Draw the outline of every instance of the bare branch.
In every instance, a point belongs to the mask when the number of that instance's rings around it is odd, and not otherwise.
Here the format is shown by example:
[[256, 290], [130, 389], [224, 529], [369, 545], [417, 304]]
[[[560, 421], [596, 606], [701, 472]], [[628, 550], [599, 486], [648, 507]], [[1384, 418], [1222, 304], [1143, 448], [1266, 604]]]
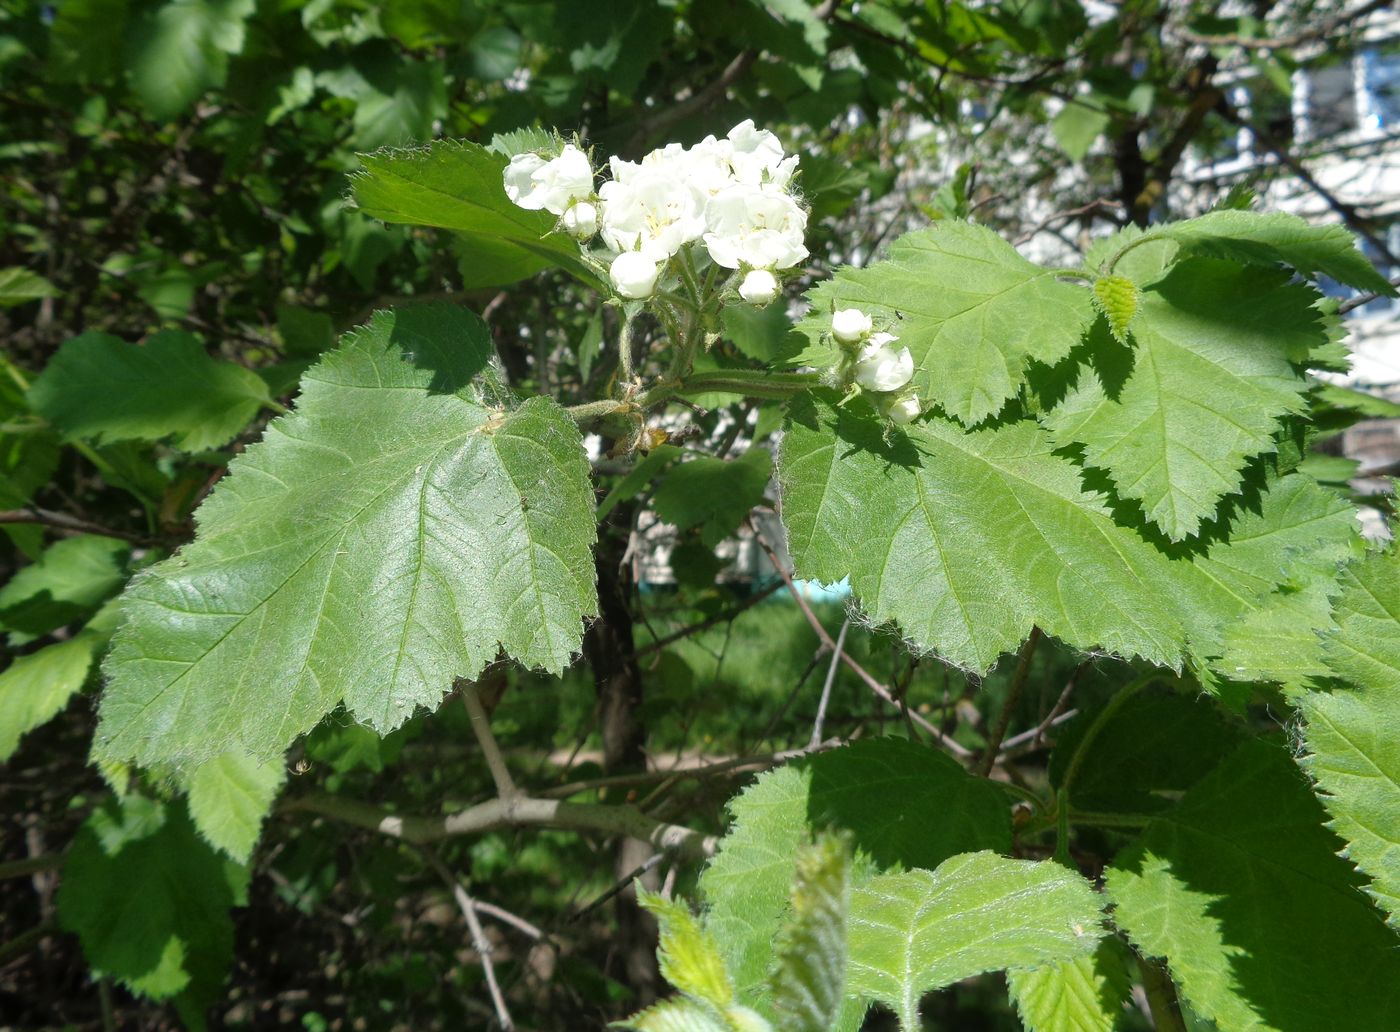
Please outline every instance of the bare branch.
[[782, 582], [776, 582], [751, 595], [739, 603], [703, 621], [683, 628], [656, 640], [636, 650], [635, 656], [639, 658], [650, 654], [678, 641], [704, 631], [719, 624], [731, 621], [748, 609], [772, 595], [782, 586]]
[[[1365, 305], [1385, 295], [1375, 292], [1368, 292], [1347, 300], [1338, 306], [1338, 314], [1345, 314], [1355, 309]], [[1395, 287], [1400, 288], [1400, 274], [1390, 278], [1389, 282]]]
[[1018, 662], [996, 724], [988, 741], [977, 771], [984, 777], [989, 775], [994, 765], [1014, 710], [1019, 701], [1028, 676], [1032, 658], [1042, 635], [1039, 627], [1033, 627], [1020, 652]]
[[1371, 0], [1351, 12], [1344, 12], [1299, 31], [1287, 35], [1274, 37], [1250, 37], [1238, 33], [1204, 34], [1178, 29], [1173, 34], [1184, 42], [1208, 46], [1235, 46], [1247, 49], [1262, 50], [1273, 50], [1294, 48], [1309, 42], [1329, 39], [1341, 29], [1377, 11], [1389, 7], [1394, 0]]
[[1051, 214], [1023, 233], [1014, 241], [1017, 246], [1026, 243], [1040, 233], [1058, 222], [1101, 212], [1107, 217], [1116, 222], [1114, 215], [1121, 214], [1124, 206], [1120, 201], [1100, 198], [1075, 208], [1057, 212]]
[[[867, 686], [874, 694], [889, 704], [897, 707], [899, 703], [889, 688], [875, 678], [842, 649], [837, 649], [836, 644], [809, 606], [769, 543], [754, 524], [750, 521], [750, 526], [757, 541], [783, 580], [794, 600], [825, 647], [834, 651], [840, 658]], [[931, 735], [935, 741], [959, 758], [965, 760], [972, 757], [972, 752], [946, 735], [937, 727], [918, 714], [909, 710], [908, 718]]]
[[23, 509], [0, 511], [0, 524], [36, 524], [67, 532], [95, 534], [145, 544], [154, 543], [153, 539], [141, 534], [106, 527], [62, 513], [35, 507], [28, 507]]
[[824, 683], [808, 746], [809, 750], [816, 748], [822, 740], [822, 734], [826, 711], [837, 671], [840, 665], [840, 659], [844, 651], [844, 645], [851, 622], [849, 618], [843, 621], [834, 646], [832, 657]]
[[324, 795], [310, 795], [287, 800], [281, 807], [282, 812], [308, 812], [373, 831], [416, 845], [507, 828], [540, 827], [631, 837], [648, 842], [657, 849], [691, 857], [704, 857], [714, 851], [716, 840], [690, 828], [656, 821], [631, 806], [572, 803], [540, 798], [491, 799], [450, 815], [434, 817], [396, 814], [359, 801]]
[[517, 798], [521, 794], [515, 785], [490, 725], [490, 720], [483, 707], [477, 692], [477, 684], [463, 682], [461, 690], [462, 697], [469, 714], [472, 729], [481, 748], [498, 794], [504, 800]]
[[430, 848], [424, 847], [422, 853], [430, 865], [449, 887], [456, 902], [467, 923], [474, 947], [478, 955], [496, 1014], [502, 1028], [506, 1030], [514, 1029], [514, 1025], [497, 980], [491, 956], [493, 947], [485, 935], [477, 914], [477, 905], [467, 892], [459, 880]]

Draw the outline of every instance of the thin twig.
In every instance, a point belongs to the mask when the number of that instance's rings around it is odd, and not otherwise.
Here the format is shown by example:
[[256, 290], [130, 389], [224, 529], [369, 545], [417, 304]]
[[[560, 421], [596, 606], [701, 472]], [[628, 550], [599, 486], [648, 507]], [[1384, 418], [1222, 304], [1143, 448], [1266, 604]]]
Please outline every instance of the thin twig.
[[831, 692], [834, 684], [851, 621], [848, 617], [843, 621], [837, 637], [819, 701], [811, 735], [809, 739], [808, 748], [813, 750], [823, 739], [823, 726]]
[[1016, 246], [1026, 243], [1040, 233], [1056, 223], [1097, 212], [1101, 209], [1119, 212], [1123, 211], [1123, 204], [1115, 200], [1099, 198], [1075, 208], [1052, 213], [1015, 239]]
[[657, 852], [616, 882], [611, 888], [579, 911], [570, 918], [570, 922], [576, 922], [597, 909], [622, 892], [636, 880], [658, 865], [665, 855]]
[[456, 902], [467, 923], [474, 947], [479, 958], [498, 1020], [505, 1031], [515, 1027], [495, 975], [494, 965], [491, 958], [493, 947], [486, 937], [477, 914], [477, 906], [458, 879], [431, 849], [424, 847], [422, 851], [425, 858], [449, 887]]
[[[889, 688], [875, 678], [843, 650], [836, 650], [834, 641], [819, 620], [795, 585], [791, 576], [779, 560], [775, 552], [754, 523], [750, 522], [750, 526], [755, 538], [788, 588], [793, 598], [824, 646], [837, 652], [841, 659], [867, 686], [872, 692], [888, 704], [898, 707], [898, 703]], [[974, 755], [971, 751], [944, 734], [941, 730], [918, 714], [910, 711], [909, 718], [933, 737], [935, 741], [959, 758], [966, 760]]]
[[1371, 0], [1351, 12], [1344, 12], [1292, 34], [1274, 37], [1251, 37], [1236, 33], [1220, 34], [1201, 34], [1182, 29], [1175, 30], [1172, 34], [1187, 43], [1209, 46], [1234, 46], [1246, 49], [1267, 50], [1290, 49], [1311, 41], [1326, 40], [1342, 28], [1392, 4], [1394, 0]]
[[[1081, 675], [1092, 664], [1086, 660], [1078, 665], [1067, 680], [1064, 688], [1048, 715], [1034, 731], [1031, 738], [1032, 745], [1038, 745], [1047, 730], [1060, 719], [1060, 715], [1067, 705]], [[1003, 746], [1003, 750], [1011, 746], [1009, 742]]]
[[[1384, 296], [1390, 296], [1375, 292], [1368, 292], [1349, 299], [1338, 306], [1338, 314], [1345, 314], [1359, 307], [1363, 306]], [[1392, 286], [1400, 288], [1400, 274], [1389, 279]]]
[[57, 870], [63, 866], [65, 859], [65, 854], [57, 853], [29, 857], [14, 861], [0, 862], [0, 881], [21, 877], [43, 872]]
[[1022, 649], [1004, 702], [978, 768], [978, 773], [984, 777], [988, 776], [995, 764], [1004, 737], [1028, 676], [1032, 658], [1041, 636], [1039, 627], [1033, 627]]
[[0, 968], [28, 953], [41, 942], [51, 936], [58, 934], [59, 929], [55, 920], [47, 920], [22, 933], [14, 938], [0, 945]]
[[1070, 709], [1053, 717], [1049, 722], [1006, 739], [1003, 743], [998, 758], [998, 763], [1003, 758], [1013, 757], [1020, 752], [1029, 752], [1041, 747], [1044, 733], [1053, 727], [1057, 727], [1079, 716], [1079, 709]]
[[543, 941], [547, 938], [542, 929], [515, 914], [496, 905], [473, 898], [473, 905], [478, 912], [510, 925], [514, 927], [532, 939]]
[[312, 794], [286, 800], [279, 809], [284, 813], [309, 812], [414, 844], [421, 844], [458, 836], [519, 827], [540, 827], [636, 838], [651, 843], [656, 849], [699, 858], [711, 854], [717, 841], [691, 828], [657, 821], [630, 806], [563, 802], [558, 800], [522, 796], [507, 800], [495, 798], [446, 816], [399, 815], [360, 801], [334, 796]]
[[0, 524], [36, 524], [67, 532], [95, 534], [129, 541], [141, 544], [151, 544], [155, 541], [145, 535], [103, 526], [65, 514], [35, 507], [0, 511]]
[[464, 685], [461, 694], [469, 715], [472, 728], [491, 774], [498, 796], [503, 800], [509, 800], [517, 797], [521, 794], [515, 785], [490, 725], [490, 719], [480, 701], [477, 684], [469, 683]]
[[656, 640], [636, 650], [634, 655], [638, 658], [651, 654], [675, 642], [702, 632], [721, 623], [731, 621], [748, 609], [775, 593], [782, 585], [780, 580], [754, 593], [747, 598], [710, 618], [695, 624], [690, 625]]

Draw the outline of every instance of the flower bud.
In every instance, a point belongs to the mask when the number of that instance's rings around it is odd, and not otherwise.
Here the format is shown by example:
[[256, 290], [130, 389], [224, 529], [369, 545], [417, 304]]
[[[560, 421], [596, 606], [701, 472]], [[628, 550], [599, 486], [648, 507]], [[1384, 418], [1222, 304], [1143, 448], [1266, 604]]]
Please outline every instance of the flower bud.
[[741, 298], [748, 303], [760, 306], [768, 304], [777, 298], [780, 289], [778, 280], [771, 271], [764, 269], [754, 269], [746, 275], [738, 288]]
[[906, 425], [912, 422], [920, 416], [922, 411], [919, 400], [916, 394], [910, 394], [896, 400], [888, 407], [887, 416], [892, 422], [898, 425]]
[[661, 264], [639, 252], [629, 251], [618, 255], [613, 261], [608, 272], [613, 286], [622, 297], [635, 300], [649, 298], [654, 292], [661, 269]]
[[832, 321], [832, 334], [838, 342], [849, 344], [855, 343], [871, 333], [872, 320], [869, 315], [856, 308], [849, 308], [835, 312]]
[[862, 350], [856, 365], [856, 381], [862, 387], [868, 390], [884, 393], [896, 391], [904, 387], [912, 378], [914, 366], [911, 354], [907, 348], [894, 349], [890, 345], [899, 339], [889, 333], [878, 333], [872, 335]]
[[599, 219], [596, 206], [588, 201], [578, 201], [565, 211], [562, 217], [563, 227], [569, 235], [580, 241], [586, 241], [592, 238], [598, 230]]

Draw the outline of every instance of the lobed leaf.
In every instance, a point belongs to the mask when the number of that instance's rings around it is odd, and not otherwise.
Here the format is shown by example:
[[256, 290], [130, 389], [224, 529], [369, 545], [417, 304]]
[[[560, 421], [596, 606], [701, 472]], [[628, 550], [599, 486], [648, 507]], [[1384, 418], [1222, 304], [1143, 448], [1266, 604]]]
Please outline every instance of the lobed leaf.
[[1007, 859], [985, 851], [952, 857], [933, 871], [919, 869], [881, 875], [851, 891], [848, 991], [890, 1005], [905, 1030], [921, 1029], [918, 1006], [923, 993], [987, 971], [1036, 967], [1089, 955], [1102, 935], [1102, 901], [1083, 877], [1055, 863]]
[[1335, 609], [1335, 628], [1323, 640], [1324, 661], [1330, 671], [1348, 680], [1355, 687], [1305, 693], [1298, 704], [1306, 722], [1303, 733], [1308, 753], [1302, 764], [1316, 782], [1332, 820], [1331, 827], [1346, 843], [1345, 855], [1372, 880], [1367, 890], [1388, 914], [1391, 925], [1400, 929], [1400, 554], [1393, 549], [1347, 568], [1342, 575], [1343, 590]]
[[1007, 851], [1011, 848], [1010, 812], [1005, 795], [993, 783], [971, 776], [949, 757], [897, 738], [858, 742], [767, 772], [729, 804], [732, 825], [700, 879], [699, 889], [707, 905], [706, 926], [719, 944], [741, 998], [752, 1002], [765, 981], [770, 955], [788, 905], [797, 855], [816, 827], [847, 831], [858, 854], [850, 877], [853, 885], [876, 870], [895, 867], [933, 867], [956, 853], [986, 848]]
[[108, 537], [84, 534], [58, 541], [47, 548], [35, 562], [19, 570], [0, 590], [0, 628], [9, 629], [11, 645], [23, 644], [88, 615], [122, 586], [126, 578], [126, 562], [132, 550], [127, 543]]
[[184, 779], [190, 815], [201, 836], [212, 845], [240, 863], [248, 862], [264, 822], [286, 778], [286, 769], [280, 759], [261, 764], [243, 751], [232, 750], [199, 765]]
[[1132, 326], [1131, 351], [1103, 337], [1090, 337], [1089, 368], [1082, 369], [1077, 386], [1043, 419], [1057, 445], [1083, 444], [1086, 462], [1108, 471], [1120, 496], [1140, 500], [1147, 514], [1173, 541], [1194, 535], [1224, 497], [1239, 490], [1248, 458], [1275, 450], [1274, 436], [1284, 416], [1305, 410], [1308, 383], [1295, 364], [1306, 361], [1310, 347], [1325, 339], [1313, 305], [1316, 295], [1307, 288], [1287, 284], [1285, 274], [1200, 259], [1174, 266], [1168, 275], [1145, 289]]
[[1354, 235], [1340, 224], [1313, 225], [1297, 215], [1280, 212], [1263, 214], [1249, 211], [1221, 210], [1189, 220], [1154, 227], [1142, 235], [1147, 238], [1169, 240], [1179, 244], [1178, 260], [1196, 255], [1255, 264], [1288, 266], [1307, 278], [1322, 274], [1339, 282], [1387, 296], [1396, 296], [1396, 291], [1358, 249]]
[[772, 473], [772, 455], [763, 447], [750, 447], [743, 455], [731, 462], [708, 456], [695, 458], [680, 464], [668, 472], [653, 496], [653, 507], [659, 517], [683, 530], [698, 526], [702, 543], [712, 547], [734, 534], [753, 507], [763, 501], [765, 491]]
[[797, 327], [810, 344], [794, 361], [833, 367], [841, 353], [829, 336], [832, 311], [855, 306], [874, 316], [880, 329], [895, 333], [912, 354], [916, 369], [911, 384], [923, 401], [933, 403], [964, 424], [973, 425], [994, 414], [1019, 392], [1031, 359], [1049, 365], [1067, 356], [1093, 319], [1089, 291], [1058, 279], [1055, 272], [1029, 263], [993, 231], [970, 223], [950, 220], [900, 238], [891, 247], [887, 259], [864, 269], [844, 268], [808, 293], [811, 312]]
[[795, 880], [791, 896], [791, 914], [780, 932], [775, 949], [775, 962], [769, 976], [769, 1000], [775, 1016], [774, 1025], [777, 1032], [827, 1032], [836, 1027], [842, 1011], [847, 962], [847, 922], [850, 855], [848, 844], [838, 835], [825, 835], [797, 852]]
[[1045, 432], [1026, 419], [971, 432], [936, 416], [899, 430], [889, 430], [863, 399], [839, 406], [835, 393], [822, 390], [792, 401], [779, 464], [783, 516], [798, 574], [830, 584], [846, 578], [874, 620], [895, 622], [913, 642], [965, 667], [984, 671], [1037, 626], [1079, 649], [1102, 649], [1175, 667], [1187, 651], [1200, 666], [1218, 655], [1225, 626], [1256, 608], [1299, 567], [1333, 565], [1349, 556], [1356, 535], [1354, 509], [1299, 474], [1280, 478], [1218, 528], [1218, 538], [1199, 550], [1169, 550], [1084, 485], [1078, 466], [1057, 452]]
[[1360, 878], [1336, 852], [1342, 843], [1324, 827], [1325, 814], [1287, 752], [1266, 740], [1249, 740], [1185, 794], [1177, 807], [1153, 821], [1131, 848], [1119, 856], [1107, 873], [1107, 889], [1115, 904], [1114, 920], [1144, 955], [1165, 958], [1176, 982], [1193, 1009], [1225, 1029], [1292, 1032], [1389, 1027], [1400, 1001], [1400, 944], [1359, 889]]
[[482, 400], [491, 344], [481, 320], [449, 305], [431, 305], [379, 314], [307, 374], [297, 411], [270, 424], [263, 441], [239, 456], [199, 512], [196, 542], [134, 579], [122, 598], [126, 619], [104, 668], [108, 678], [94, 750], [99, 759], [195, 766], [234, 748], [266, 761], [339, 705], [381, 733], [402, 724], [418, 705], [434, 706], [457, 677], [473, 677], [502, 650], [525, 664], [560, 671], [581, 643], [582, 624], [597, 602], [590, 550], [596, 534], [587, 461], [574, 422], [551, 401], [535, 397], [511, 412], [492, 408]]
[[471, 286], [502, 286], [551, 266], [560, 267], [593, 286], [598, 278], [582, 260], [576, 243], [566, 234], [555, 232], [556, 217], [546, 211], [528, 211], [517, 206], [506, 196], [502, 176], [509, 159], [471, 142], [436, 141], [422, 148], [384, 151], [361, 155], [362, 169], [351, 177], [354, 200], [365, 213], [384, 222], [439, 227], [461, 234], [459, 253], [467, 267], [463, 270]]
[[0, 268], [0, 308], [11, 307], [58, 295], [57, 289], [47, 279], [23, 267]]
[[[77, 935], [85, 956], [95, 972], [123, 983], [137, 993], [159, 1000], [180, 995], [187, 1006], [186, 1023], [203, 1028], [203, 1010], [219, 995], [231, 957], [234, 937], [229, 911], [236, 901], [223, 860], [199, 838], [181, 804], [162, 804], [140, 799], [119, 804], [110, 800], [82, 825], [69, 848], [57, 901], [60, 927]], [[138, 820], [127, 821], [123, 812], [134, 805], [143, 812]], [[118, 834], [100, 835], [104, 823]]]
[[1112, 1032], [1130, 997], [1131, 981], [1126, 964], [1126, 950], [1116, 938], [1107, 937], [1100, 942], [1094, 954], [1031, 969], [1007, 972], [1007, 980], [1011, 996], [1027, 1032]]
[[201, 451], [223, 446], [247, 426], [269, 400], [267, 385], [252, 370], [210, 357], [195, 336], [181, 331], [163, 331], [149, 338], [144, 345], [134, 345], [104, 333], [88, 332], [65, 343], [31, 386], [28, 397], [32, 408], [68, 436], [103, 441], [141, 440], [156, 441], [170, 437], [182, 451]]

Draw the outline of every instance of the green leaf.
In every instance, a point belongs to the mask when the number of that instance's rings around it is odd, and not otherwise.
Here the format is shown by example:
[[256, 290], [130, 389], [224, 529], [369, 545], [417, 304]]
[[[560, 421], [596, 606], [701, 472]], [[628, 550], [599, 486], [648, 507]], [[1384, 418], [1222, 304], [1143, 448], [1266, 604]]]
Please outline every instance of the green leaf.
[[649, 892], [638, 886], [638, 903], [655, 916], [659, 925], [658, 957], [660, 973], [673, 986], [685, 994], [723, 1009], [734, 1002], [734, 990], [715, 942], [684, 903]]
[[[477, 255], [482, 266], [473, 280], [476, 285], [502, 285], [544, 268], [557, 265], [589, 285], [600, 285], [596, 275], [581, 259], [578, 246], [569, 236], [554, 231], [556, 218], [547, 212], [522, 210], [506, 197], [502, 176], [508, 158], [473, 143], [438, 141], [419, 149], [382, 151], [361, 156], [362, 168], [351, 180], [355, 201], [365, 213], [384, 222], [441, 227], [464, 235], [468, 254]], [[489, 283], [496, 278], [487, 263], [510, 261], [509, 278]]]
[[430, 305], [380, 313], [306, 375], [296, 412], [270, 424], [263, 441], [243, 452], [199, 512], [196, 542], [137, 578], [122, 597], [127, 618], [105, 667], [110, 683], [102, 703], [96, 749], [98, 758], [185, 766], [239, 747], [258, 760], [270, 759], [342, 702], [353, 717], [383, 733], [403, 723], [419, 705], [435, 706], [457, 677], [473, 677], [503, 650], [525, 664], [560, 672], [581, 644], [583, 619], [595, 612], [593, 499], [585, 453], [573, 421], [552, 401], [535, 397], [511, 412], [487, 406], [495, 388], [480, 383], [491, 356], [489, 333], [478, 318], [450, 305]]
[[1227, 717], [1211, 699], [1148, 685], [1118, 703], [1111, 715], [1106, 715], [1091, 743], [1084, 740], [1090, 726], [1098, 722], [1099, 712], [1085, 713], [1062, 731], [1047, 771], [1054, 787], [1063, 788], [1070, 763], [1076, 766], [1068, 800], [1076, 809], [1145, 814], [1166, 810], [1181, 793], [1201, 779], [1246, 736], [1243, 727]]
[[64, 83], [83, 82], [102, 82], [116, 75], [121, 70], [121, 47], [113, 45], [113, 40], [121, 39], [128, 17], [128, 0], [68, 0], [55, 8], [49, 34], [49, 74], [54, 81]]
[[1054, 454], [1045, 434], [1027, 420], [967, 434], [950, 421], [932, 417], [885, 440], [886, 429], [863, 401], [836, 408], [834, 394], [824, 391], [793, 401], [781, 455], [782, 512], [795, 565], [800, 575], [831, 584], [846, 577], [875, 621], [897, 620], [904, 634], [956, 664], [983, 671], [1003, 653], [1016, 648], [1035, 625], [1079, 648], [1101, 648], [1174, 666], [1185, 633], [1155, 570], [1164, 560], [1154, 548], [1114, 522], [1102, 500], [1084, 491], [1076, 466]]
[[1106, 318], [1114, 339], [1125, 346], [1129, 344], [1128, 329], [1140, 306], [1141, 296], [1137, 286], [1129, 279], [1119, 276], [1110, 276], [1097, 279], [1092, 287], [1095, 306]]
[[828, 1032], [836, 1026], [843, 1004], [847, 959], [846, 951], [849, 865], [849, 845], [838, 835], [823, 835], [812, 845], [801, 848], [797, 853], [795, 881], [791, 897], [791, 914], [780, 932], [775, 951], [775, 961], [769, 977], [769, 996], [777, 1032]]
[[1114, 919], [1144, 955], [1165, 957], [1174, 979], [1195, 1011], [1226, 1029], [1301, 1032], [1389, 1027], [1400, 1001], [1400, 944], [1359, 889], [1359, 877], [1336, 852], [1342, 843], [1322, 825], [1326, 815], [1286, 750], [1265, 741], [1252, 739], [1185, 794], [1177, 808], [1155, 820], [1107, 872], [1107, 888], [1116, 905]]
[[227, 752], [198, 766], [184, 779], [190, 814], [202, 838], [240, 863], [247, 862], [258, 839], [262, 824], [286, 778], [286, 769], [280, 759], [261, 764], [245, 753], [236, 750]]
[[1027, 970], [1007, 972], [1008, 987], [1027, 1032], [1111, 1032], [1129, 999], [1131, 983], [1126, 964], [1125, 951], [1117, 939], [1105, 937], [1093, 955]]
[[16, 658], [0, 675], [0, 763], [15, 753], [22, 735], [46, 723], [64, 709], [72, 696], [81, 690], [101, 645], [93, 639], [80, 634], [72, 639], [47, 646], [35, 652]]
[[316, 357], [335, 345], [335, 334], [332, 319], [327, 313], [306, 308], [287, 305], [277, 307], [277, 326], [287, 354], [299, 357]]
[[172, 436], [175, 445], [185, 451], [204, 451], [222, 446], [248, 425], [269, 400], [266, 384], [251, 370], [209, 357], [195, 336], [179, 331], [165, 331], [150, 337], [144, 345], [133, 345], [104, 333], [88, 332], [65, 343], [33, 383], [28, 396], [32, 408], [68, 436], [103, 441], [138, 440], [156, 441]]
[[1327, 670], [1323, 655], [1322, 634], [1333, 627], [1332, 614], [1333, 598], [1339, 589], [1332, 570], [1324, 574], [1305, 576], [1270, 596], [1259, 608], [1226, 626], [1220, 658], [1212, 666], [1224, 677], [1238, 681], [1275, 683], [1289, 692], [1302, 688], [1313, 679], [1326, 676]]
[[761, 502], [772, 472], [772, 455], [764, 448], [752, 447], [738, 458], [731, 462], [707, 456], [692, 459], [675, 467], [667, 474], [653, 496], [653, 507], [659, 517], [683, 530], [699, 526], [702, 543], [712, 547], [734, 534], [755, 505]]
[[775, 363], [782, 361], [791, 353], [789, 338], [793, 327], [782, 302], [776, 302], [760, 308], [745, 304], [729, 304], [722, 310], [722, 320], [725, 337], [732, 342], [741, 353], [758, 362]]
[[734, 1013], [724, 1014], [712, 1007], [696, 1000], [680, 997], [662, 1001], [614, 1026], [639, 1032], [768, 1032], [770, 1025], [760, 1017], [744, 1008], [733, 1008]]
[[137, 16], [127, 40], [125, 60], [132, 89], [156, 119], [170, 120], [182, 113], [208, 89], [225, 83], [229, 56], [243, 50], [246, 19], [255, 11], [255, 0], [172, 0]]
[[648, 487], [656, 475], [682, 454], [682, 450], [675, 445], [663, 444], [651, 450], [627, 473], [599, 504], [597, 511], [597, 520], [602, 522], [617, 504], [635, 497]]
[[446, 88], [448, 77], [444, 61], [436, 59], [409, 61], [390, 59], [383, 64], [367, 68], [362, 85], [356, 92], [354, 145], [371, 151], [379, 147], [409, 145], [432, 138], [434, 124], [447, 114], [448, 105]]
[[1326, 666], [1356, 687], [1306, 693], [1300, 703], [1308, 754], [1302, 764], [1317, 783], [1332, 820], [1330, 827], [1347, 842], [1344, 854], [1372, 881], [1367, 889], [1389, 916], [1391, 926], [1400, 927], [1400, 553], [1390, 550], [1347, 568], [1342, 577], [1343, 591], [1335, 609], [1336, 629], [1324, 640]]
[[122, 587], [126, 579], [126, 563], [131, 547], [123, 541], [96, 535], [79, 535], [55, 543], [45, 550], [37, 561], [19, 570], [0, 590], [0, 626], [11, 631], [11, 644], [23, 644], [86, 616]]
[[[699, 887], [707, 905], [706, 926], [719, 943], [741, 998], [753, 1003], [765, 980], [773, 946], [787, 908], [798, 852], [817, 827], [848, 831], [858, 855], [852, 875], [853, 884], [876, 868], [934, 866], [956, 853], [984, 848], [1009, 851], [1011, 844], [1010, 811], [1004, 793], [991, 782], [973, 777], [948, 756], [896, 738], [860, 742], [770, 771], [728, 804], [733, 824], [700, 879]], [[909, 813], [936, 814], [937, 820], [909, 820]]]
[[970, 432], [936, 417], [892, 431], [862, 398], [838, 407], [835, 393], [824, 390], [793, 400], [778, 465], [789, 548], [800, 576], [831, 584], [846, 578], [875, 621], [894, 621], [913, 642], [965, 667], [986, 671], [1001, 654], [1017, 647], [1034, 625], [1079, 649], [1101, 649], [1177, 667], [1184, 649], [1200, 664], [1220, 653], [1220, 639], [1229, 623], [1258, 608], [1266, 597], [1304, 566], [1323, 568], [1349, 558], [1356, 533], [1355, 512], [1346, 502], [1297, 473], [1281, 478], [1221, 523], [1217, 540], [1197, 550], [1166, 550], [1100, 496], [1086, 490], [1078, 467], [1059, 453], [1037, 424], [1021, 420]]
[[85, 957], [95, 972], [119, 981], [141, 995], [161, 1000], [181, 993], [198, 1014], [219, 995], [232, 954], [233, 928], [228, 911], [235, 903], [224, 861], [199, 838], [181, 804], [164, 804], [162, 821], [144, 823], [145, 834], [126, 835], [105, 847], [96, 830], [102, 819], [121, 824], [123, 808], [111, 800], [81, 826], [68, 852], [57, 902], [60, 926], [79, 937]]
[[1097, 138], [1108, 127], [1110, 120], [1108, 113], [1080, 103], [1069, 103], [1051, 120], [1051, 129], [1060, 148], [1075, 162], [1082, 161]]
[[894, 333], [912, 354], [916, 366], [912, 384], [921, 399], [938, 404], [948, 414], [970, 426], [996, 413], [1021, 389], [1028, 361], [1053, 364], [1068, 355], [1094, 316], [1088, 290], [1058, 280], [1055, 273], [1027, 261], [991, 230], [965, 222], [950, 220], [902, 237], [891, 246], [888, 259], [862, 269], [844, 268], [808, 293], [811, 312], [796, 328], [809, 339], [809, 346], [793, 361], [827, 367], [835, 365], [841, 352], [829, 334], [832, 311], [855, 306], [874, 316], [877, 328]]
[[1007, 859], [986, 851], [951, 857], [934, 871], [918, 870], [880, 875], [851, 892], [848, 991], [890, 1005], [905, 1030], [920, 1030], [918, 1004], [924, 993], [984, 972], [1014, 968], [1031, 968], [1090, 955], [1102, 933], [1101, 899], [1083, 877], [1055, 863]]
[[57, 289], [45, 278], [23, 267], [9, 267], [0, 269], [0, 307], [11, 307], [23, 304], [28, 302], [58, 295]]
[[1175, 541], [1194, 534], [1224, 496], [1239, 490], [1246, 459], [1275, 449], [1274, 435], [1283, 416], [1305, 410], [1307, 382], [1293, 363], [1305, 361], [1310, 347], [1324, 340], [1311, 289], [1288, 285], [1282, 273], [1204, 260], [1175, 265], [1167, 276], [1144, 290], [1132, 329], [1132, 351], [1100, 335], [1076, 388], [1043, 419], [1058, 445], [1084, 444], [1086, 462], [1109, 471], [1120, 496], [1140, 500], [1147, 514]]
[[1195, 255], [1270, 266], [1287, 265], [1306, 277], [1314, 277], [1319, 273], [1360, 289], [1394, 297], [1398, 293], [1357, 248], [1354, 236], [1341, 224], [1313, 225], [1296, 215], [1278, 212], [1265, 214], [1246, 211], [1227, 210], [1212, 212], [1194, 219], [1155, 227], [1143, 234], [1144, 238], [1172, 240], [1180, 245], [1178, 260]]

